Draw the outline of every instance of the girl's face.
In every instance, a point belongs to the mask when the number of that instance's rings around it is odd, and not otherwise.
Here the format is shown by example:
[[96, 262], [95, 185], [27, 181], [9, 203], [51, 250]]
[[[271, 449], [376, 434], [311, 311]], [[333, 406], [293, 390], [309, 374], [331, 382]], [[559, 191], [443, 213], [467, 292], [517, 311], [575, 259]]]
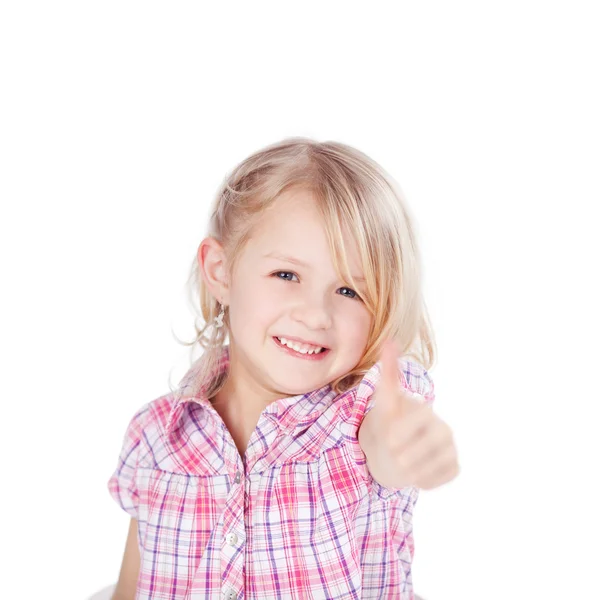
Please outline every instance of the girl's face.
[[[310, 193], [298, 190], [281, 195], [260, 221], [237, 263], [225, 301], [229, 305], [231, 365], [230, 378], [234, 378], [233, 389], [257, 392], [267, 403], [283, 397], [298, 395], [321, 387], [346, 374], [356, 366], [365, 352], [372, 317], [360, 297], [365, 288], [354, 290], [343, 285], [336, 272], [331, 258], [324, 228]], [[304, 340], [330, 349], [320, 360], [309, 360], [293, 355], [278, 345], [274, 336]], [[344, 240], [348, 253], [349, 268], [357, 283], [364, 276], [352, 237], [347, 235]]]

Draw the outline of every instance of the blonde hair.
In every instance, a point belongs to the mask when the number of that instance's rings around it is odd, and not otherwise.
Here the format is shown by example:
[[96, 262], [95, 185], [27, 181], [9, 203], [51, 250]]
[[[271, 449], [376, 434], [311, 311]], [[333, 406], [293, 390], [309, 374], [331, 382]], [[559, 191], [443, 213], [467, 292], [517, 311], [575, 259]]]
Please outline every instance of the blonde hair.
[[[245, 159], [226, 176], [216, 195], [211, 216], [208, 235], [222, 243], [230, 275], [234, 271], [236, 263], [255, 226], [267, 208], [285, 191], [298, 188], [311, 192], [322, 215], [332, 257], [338, 275], [354, 289], [358, 289], [349, 271], [342, 233], [346, 227], [356, 242], [366, 281], [365, 305], [373, 317], [365, 353], [359, 363], [348, 373], [331, 382], [332, 389], [340, 394], [355, 386], [379, 359], [382, 344], [387, 337], [395, 340], [403, 357], [412, 357], [428, 370], [433, 366], [437, 352], [426, 306], [422, 294], [422, 266], [413, 222], [399, 185], [373, 160], [352, 146], [332, 141], [320, 142], [304, 137], [291, 137], [262, 148]], [[224, 386], [228, 372], [218, 376], [218, 367], [229, 329], [229, 311], [225, 311], [222, 328], [214, 328], [214, 320], [220, 309], [219, 301], [211, 295], [200, 274], [198, 261], [195, 255], [186, 285], [188, 300], [197, 316], [195, 324], [196, 336], [191, 342], [180, 342], [193, 348], [205, 348], [194, 374], [194, 383], [188, 388], [193, 396], [201, 389], [208, 399], [212, 397]], [[199, 297], [199, 311], [195, 302]]]

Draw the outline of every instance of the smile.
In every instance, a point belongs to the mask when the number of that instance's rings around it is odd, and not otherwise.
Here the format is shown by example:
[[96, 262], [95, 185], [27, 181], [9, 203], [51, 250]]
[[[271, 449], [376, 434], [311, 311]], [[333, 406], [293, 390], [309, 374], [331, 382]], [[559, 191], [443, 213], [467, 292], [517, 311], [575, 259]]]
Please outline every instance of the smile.
[[[311, 347], [309, 350], [304, 352], [295, 350], [295, 349], [286, 345], [282, 343], [280, 339], [274, 336], [273, 335], [273, 339], [276, 345], [283, 351], [290, 355], [307, 360], [321, 360], [329, 353], [330, 349], [324, 348], [317, 352], [312, 351], [316, 347]], [[302, 345], [297, 345], [297, 347], [307, 347]], [[296, 345], [295, 342], [290, 342], [292, 343]]]

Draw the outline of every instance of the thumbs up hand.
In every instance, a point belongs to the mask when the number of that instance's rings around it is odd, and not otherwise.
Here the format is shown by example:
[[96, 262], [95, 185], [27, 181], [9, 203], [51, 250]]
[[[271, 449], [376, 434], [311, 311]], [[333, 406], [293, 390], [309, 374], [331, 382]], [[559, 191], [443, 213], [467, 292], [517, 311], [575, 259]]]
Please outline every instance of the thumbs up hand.
[[429, 490], [448, 482], [459, 474], [459, 466], [451, 428], [433, 412], [431, 407], [418, 401], [409, 390], [404, 389], [399, 380], [397, 351], [395, 343], [388, 339], [383, 346], [381, 358], [381, 378], [373, 394], [374, 406], [364, 417], [358, 432], [358, 440], [367, 460], [367, 466], [373, 478], [384, 487], [397, 488], [412, 486]]

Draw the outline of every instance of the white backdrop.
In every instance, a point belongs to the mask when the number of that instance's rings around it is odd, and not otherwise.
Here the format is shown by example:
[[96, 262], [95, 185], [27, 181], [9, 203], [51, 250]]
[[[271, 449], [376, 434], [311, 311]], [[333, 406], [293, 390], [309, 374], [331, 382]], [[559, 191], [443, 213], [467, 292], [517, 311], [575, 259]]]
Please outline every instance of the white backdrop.
[[224, 174], [252, 151], [288, 135], [346, 142], [371, 155], [400, 182], [416, 220], [425, 269], [425, 296], [437, 337], [439, 358], [433, 371], [437, 412], [453, 426], [463, 471], [456, 480], [434, 491], [422, 491], [414, 518], [416, 553], [413, 569], [414, 590], [428, 600], [467, 600], [600, 598], [598, 537], [599, 373], [598, 219], [600, 150], [599, 23], [596, 2], [367, 2], [26, 2], [5, 2], [0, 9], [0, 174], [2, 283], [2, 496], [3, 598], [81, 600], [118, 578], [129, 518], [110, 498], [106, 484], [116, 464], [127, 422], [142, 404], [167, 392], [170, 369], [176, 382], [186, 367], [187, 350], [174, 341], [171, 330], [188, 339], [193, 323], [182, 293], [188, 267], [204, 234], [209, 205]]

